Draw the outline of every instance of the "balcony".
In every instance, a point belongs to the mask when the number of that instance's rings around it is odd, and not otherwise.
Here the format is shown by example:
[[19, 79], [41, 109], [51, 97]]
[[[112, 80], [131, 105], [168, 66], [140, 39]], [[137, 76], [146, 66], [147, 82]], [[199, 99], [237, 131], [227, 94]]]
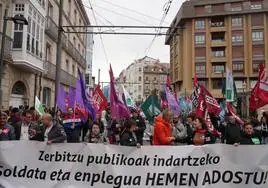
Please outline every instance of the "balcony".
[[[6, 36], [5, 40], [4, 55], [3, 60], [10, 62], [12, 61], [12, 38], [11, 38], [8, 36]], [[2, 41], [2, 34], [0, 31], [0, 45]]]
[[211, 32], [215, 32], [224, 31], [226, 30], [225, 25], [224, 17], [212, 17], [210, 22]]
[[211, 46], [213, 47], [217, 47], [226, 46], [225, 36], [225, 32], [215, 32], [210, 35], [212, 35], [211, 38]]
[[219, 40], [221, 39], [217, 40], [212, 40], [211, 43], [212, 48], [213, 47], [217, 47], [226, 46], [226, 41], [224, 40]]
[[56, 23], [54, 21], [50, 16], [47, 16], [46, 19], [46, 26], [45, 31], [47, 35], [48, 33], [49, 37], [50, 37], [56, 41], [57, 41], [58, 37], [58, 27]]
[[148, 90], [147, 88], [145, 91], [145, 94], [149, 94], [150, 92], [149, 88]]
[[217, 48], [212, 48], [211, 57], [211, 62], [226, 62], [226, 60], [225, 47], [215, 47]]
[[143, 81], [147, 84], [149, 84], [151, 82], [148, 80]]
[[[56, 75], [56, 66], [49, 61], [46, 61], [45, 65], [44, 66], [44, 77], [48, 78], [54, 81], [55, 81]], [[76, 78], [74, 76], [63, 70], [61, 70], [60, 80], [61, 82], [62, 83], [66, 85], [71, 85], [69, 86], [75, 87], [76, 83]]]

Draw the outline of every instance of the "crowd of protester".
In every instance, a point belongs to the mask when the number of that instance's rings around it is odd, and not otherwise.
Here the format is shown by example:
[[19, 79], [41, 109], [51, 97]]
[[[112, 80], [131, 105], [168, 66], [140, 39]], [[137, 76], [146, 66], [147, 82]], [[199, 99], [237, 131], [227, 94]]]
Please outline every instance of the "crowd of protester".
[[[268, 144], [268, 113], [263, 113], [259, 122], [256, 118], [252, 118], [243, 125], [240, 125], [233, 116], [227, 114], [224, 121], [220, 122], [218, 118], [212, 116], [211, 120], [214, 127], [222, 134], [216, 135], [211, 132], [203, 119], [190, 113], [187, 117], [175, 116], [167, 109], [162, 112], [159, 116], [154, 117], [154, 121], [153, 125], [149, 126], [146, 120], [139, 109], [131, 108], [131, 118], [126, 119], [116, 120], [111, 118], [111, 112], [109, 107], [101, 113], [96, 115], [96, 119], [92, 121], [89, 115], [88, 120], [81, 120], [78, 114], [72, 108], [68, 108], [67, 112], [63, 113], [58, 109], [55, 113], [54, 109], [45, 109], [45, 114], [41, 116], [36, 112], [34, 107], [21, 107], [19, 108], [10, 108], [9, 110], [0, 112], [0, 141], [17, 140], [28, 140], [43, 141], [48, 144], [57, 143], [77, 143], [81, 142], [92, 143], [115, 144], [125, 146], [135, 146], [139, 147], [144, 144], [144, 135], [148, 134], [152, 145], [201, 145], [219, 143], [224, 143], [237, 146], [240, 145], [251, 145]], [[149, 127], [152, 127], [152, 133], [146, 133]]]

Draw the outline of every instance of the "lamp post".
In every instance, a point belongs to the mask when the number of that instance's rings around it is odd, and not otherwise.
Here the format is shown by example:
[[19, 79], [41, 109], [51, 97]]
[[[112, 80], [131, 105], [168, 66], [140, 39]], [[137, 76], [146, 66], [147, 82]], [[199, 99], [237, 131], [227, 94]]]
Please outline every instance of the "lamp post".
[[13, 21], [15, 24], [19, 24], [28, 25], [28, 23], [24, 16], [16, 15], [13, 17], [8, 17], [8, 10], [6, 7], [4, 14], [3, 21], [4, 19], [3, 25], [3, 29], [1, 45], [0, 60], [0, 110], [2, 107], [3, 99], [2, 86], [3, 68], [3, 60], [4, 56], [5, 42], [7, 26], [7, 22], [9, 21]]

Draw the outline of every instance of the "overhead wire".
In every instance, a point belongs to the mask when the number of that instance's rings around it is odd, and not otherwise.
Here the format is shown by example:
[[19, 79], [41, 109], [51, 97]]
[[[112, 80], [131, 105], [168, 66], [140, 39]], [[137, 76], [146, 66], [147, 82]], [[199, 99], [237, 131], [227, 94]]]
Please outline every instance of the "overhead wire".
[[[153, 25], [146, 22], [140, 20], [130, 16], [117, 12], [114, 11], [98, 5], [93, 5], [96, 7], [112, 13], [117, 15], [122, 16], [129, 19], [133, 20], [137, 22], [142, 23], [146, 25]], [[88, 6], [84, 4], [84, 6], [87, 8], [91, 8], [89, 7]]]
[[[159, 26], [160, 28], [163, 24], [166, 17], [167, 16], [171, 6], [173, 0], [167, 0], [169, 1], [165, 3], [163, 7], [163, 11], [164, 11], [163, 15], [159, 24]], [[151, 41], [149, 45], [145, 50], [145, 56], [147, 56], [149, 54], [152, 47], [156, 39], [159, 35], [160, 32], [161, 34], [161, 28], [155, 30], [157, 31], [155, 32], [159, 33], [155, 35]]]
[[[100, 33], [99, 37], [100, 36], [101, 43], [105, 57], [106, 63], [109, 65], [108, 57], [107, 52], [105, 48], [102, 35]], [[92, 12], [94, 20], [95, 20], [96, 25], [98, 25], [97, 19], [92, 5], [90, 0], [88, 0], [89, 4], [91, 8], [90, 8]], [[99, 29], [98, 27], [99, 32], [102, 32], [100, 27]]]
[[[108, 4], [112, 5], [112, 6], [120, 8], [130, 12], [132, 12], [144, 17], [145, 17], [158, 21], [160, 21], [160, 19], [146, 14], [132, 9], [116, 4], [110, 2], [106, 0], [99, 0], [101, 1]], [[167, 21], [166, 23], [168, 23]]]

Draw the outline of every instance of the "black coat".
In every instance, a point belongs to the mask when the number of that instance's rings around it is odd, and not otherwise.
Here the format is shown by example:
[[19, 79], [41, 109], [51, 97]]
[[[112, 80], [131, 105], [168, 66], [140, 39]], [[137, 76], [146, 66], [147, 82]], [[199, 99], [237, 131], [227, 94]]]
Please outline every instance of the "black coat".
[[136, 123], [137, 128], [139, 129], [135, 131], [137, 138], [138, 144], [139, 142], [142, 146], [143, 142], [144, 132], [146, 129], [146, 125], [144, 119], [140, 116], [136, 117], [138, 118], [132, 118]]
[[260, 143], [260, 141], [259, 138], [255, 135], [250, 136], [248, 135], [243, 134], [243, 136], [241, 138], [240, 144], [243, 145], [255, 145], [255, 143], [251, 140], [254, 139], [258, 139]]
[[125, 146], [137, 146], [137, 137], [135, 140], [135, 138], [131, 132], [126, 130], [121, 136], [120, 141], [120, 145]]
[[[51, 141], [53, 142], [51, 143], [62, 143], [66, 141], [67, 139], [67, 137], [63, 127], [62, 126], [58, 124], [54, 124], [50, 131], [49, 130], [48, 136], [48, 140]], [[44, 136], [43, 139], [44, 141]]]
[[230, 144], [232, 145], [236, 143], [240, 143], [241, 139], [241, 129], [239, 125], [232, 124], [228, 123], [225, 130], [225, 134], [226, 144]]
[[[36, 131], [36, 135], [33, 137], [29, 138], [29, 140], [31, 140], [42, 141], [43, 139], [44, 127], [33, 122], [30, 122], [29, 127], [28, 133], [30, 136], [30, 131], [31, 129]], [[16, 140], [20, 140], [21, 134], [21, 129], [23, 122], [21, 121], [13, 125], [14, 127], [15, 132]]]

